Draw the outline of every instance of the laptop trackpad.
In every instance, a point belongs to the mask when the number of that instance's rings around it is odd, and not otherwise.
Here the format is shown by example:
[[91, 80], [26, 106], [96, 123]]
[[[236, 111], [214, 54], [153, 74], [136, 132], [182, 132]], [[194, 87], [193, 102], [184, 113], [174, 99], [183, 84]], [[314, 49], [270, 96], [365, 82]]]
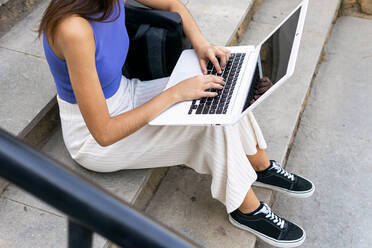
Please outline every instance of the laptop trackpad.
[[189, 49], [183, 51], [171, 75], [168, 83], [165, 89], [167, 89], [186, 79], [190, 78], [194, 76], [201, 75], [203, 74], [201, 70], [200, 64], [197, 56], [194, 50], [195, 49]]

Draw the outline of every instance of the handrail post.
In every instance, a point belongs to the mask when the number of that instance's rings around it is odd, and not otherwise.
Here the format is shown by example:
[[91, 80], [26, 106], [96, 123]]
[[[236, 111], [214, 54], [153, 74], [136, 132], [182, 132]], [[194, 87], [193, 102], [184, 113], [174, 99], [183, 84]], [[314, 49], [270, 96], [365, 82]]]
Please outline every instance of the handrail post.
[[81, 225], [69, 219], [68, 222], [68, 248], [91, 248], [92, 246], [92, 235], [93, 235], [92, 231]]

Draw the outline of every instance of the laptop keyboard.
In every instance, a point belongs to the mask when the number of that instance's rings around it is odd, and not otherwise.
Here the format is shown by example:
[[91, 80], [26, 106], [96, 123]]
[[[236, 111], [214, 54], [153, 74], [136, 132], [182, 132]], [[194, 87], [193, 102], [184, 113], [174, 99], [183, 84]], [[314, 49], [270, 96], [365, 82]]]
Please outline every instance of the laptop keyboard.
[[246, 54], [244, 53], [231, 53], [229, 60], [226, 66], [222, 71], [222, 74], [218, 74], [213, 64], [209, 61], [207, 66], [208, 74], [212, 75], [223, 76], [225, 83], [223, 89], [209, 89], [208, 91], [212, 92], [216, 92], [219, 94], [214, 97], [205, 97], [197, 100], [193, 100], [190, 107], [188, 114], [226, 114], [229, 106], [238, 77]]

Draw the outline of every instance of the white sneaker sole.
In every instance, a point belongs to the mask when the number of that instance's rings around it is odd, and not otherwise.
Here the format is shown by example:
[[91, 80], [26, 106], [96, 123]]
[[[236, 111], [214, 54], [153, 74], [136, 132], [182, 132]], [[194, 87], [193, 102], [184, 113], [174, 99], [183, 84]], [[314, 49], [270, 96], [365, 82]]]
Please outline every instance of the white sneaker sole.
[[251, 232], [263, 241], [275, 247], [288, 248], [297, 247], [303, 244], [306, 238], [306, 234], [304, 230], [300, 227], [303, 231], [303, 235], [300, 239], [292, 241], [279, 241], [272, 238], [246, 226], [241, 224], [235, 220], [229, 215], [229, 220], [231, 224], [243, 230]]
[[293, 197], [300, 198], [305, 198], [309, 197], [314, 193], [315, 189], [315, 188], [314, 184], [310, 181], [313, 187], [310, 190], [306, 191], [298, 192], [285, 189], [275, 186], [255, 181], [253, 184], [253, 186], [255, 186], [273, 190], [286, 194]]

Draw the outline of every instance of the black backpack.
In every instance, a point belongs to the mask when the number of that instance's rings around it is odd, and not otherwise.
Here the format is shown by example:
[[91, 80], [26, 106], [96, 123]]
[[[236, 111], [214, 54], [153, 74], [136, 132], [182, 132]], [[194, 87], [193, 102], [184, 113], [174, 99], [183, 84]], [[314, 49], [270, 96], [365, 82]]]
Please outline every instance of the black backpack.
[[138, 78], [141, 80], [150, 80], [170, 76], [181, 53], [185, 49], [192, 48], [191, 43], [183, 33], [181, 18], [179, 14], [172, 12], [142, 8], [127, 5], [125, 8], [126, 22], [126, 26], [130, 40], [130, 44], [128, 54], [122, 70], [123, 75], [127, 78]]

